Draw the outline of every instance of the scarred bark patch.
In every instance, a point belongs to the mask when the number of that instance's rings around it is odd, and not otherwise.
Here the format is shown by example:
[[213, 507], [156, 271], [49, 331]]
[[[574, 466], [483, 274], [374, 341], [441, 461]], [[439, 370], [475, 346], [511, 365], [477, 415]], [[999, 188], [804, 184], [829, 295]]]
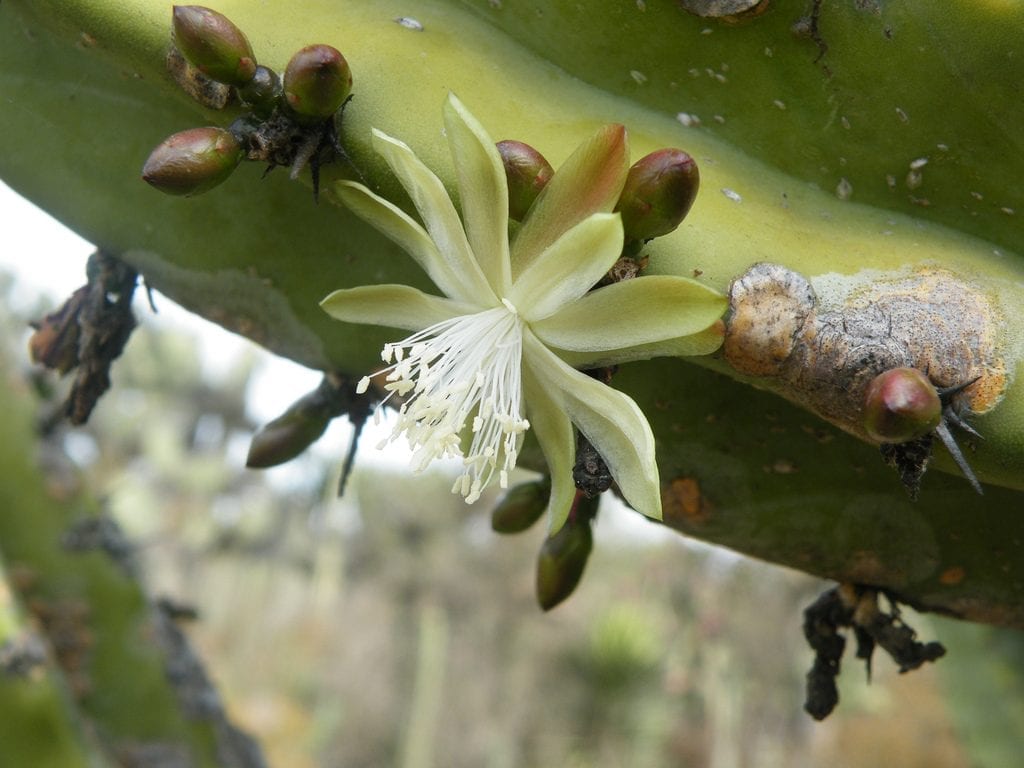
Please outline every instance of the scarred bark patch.
[[783, 395], [863, 439], [868, 439], [862, 424], [866, 388], [876, 375], [893, 368], [910, 367], [922, 370], [939, 390], [977, 381], [952, 397], [953, 406], [960, 415], [985, 413], [997, 405], [1007, 386], [1007, 374], [1000, 332], [1004, 322], [992, 299], [976, 286], [949, 270], [927, 267], [906, 275], [873, 282], [849, 293], [833, 306], [822, 307], [808, 279], [784, 266], [758, 262], [730, 286], [730, 311], [724, 344], [724, 357], [740, 374], [768, 378]]

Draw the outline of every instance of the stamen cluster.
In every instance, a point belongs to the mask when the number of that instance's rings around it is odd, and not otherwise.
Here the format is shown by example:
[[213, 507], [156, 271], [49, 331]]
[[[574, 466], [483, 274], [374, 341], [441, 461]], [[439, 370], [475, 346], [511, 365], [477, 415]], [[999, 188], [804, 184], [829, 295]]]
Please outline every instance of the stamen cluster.
[[[477, 500], [497, 469], [501, 488], [508, 488], [508, 473], [516, 464], [520, 437], [530, 426], [522, 416], [522, 321], [512, 304], [506, 300], [503, 306], [468, 315], [459, 316], [437, 323], [383, 349], [382, 360], [392, 365], [375, 375], [385, 377], [386, 401], [396, 395], [404, 400], [399, 409], [399, 420], [390, 436], [381, 443], [381, 448], [404, 434], [413, 450], [412, 468], [420, 473], [434, 458], [462, 456], [461, 436], [471, 417], [472, 444], [463, 459], [466, 470], [457, 478], [452, 490], [464, 496], [469, 503]], [[357, 391], [364, 392], [370, 384], [370, 376], [360, 380]]]

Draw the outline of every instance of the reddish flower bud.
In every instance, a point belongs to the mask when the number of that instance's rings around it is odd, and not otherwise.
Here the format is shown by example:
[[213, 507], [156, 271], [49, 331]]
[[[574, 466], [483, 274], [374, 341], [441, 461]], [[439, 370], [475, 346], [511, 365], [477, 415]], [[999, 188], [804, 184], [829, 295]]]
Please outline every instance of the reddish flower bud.
[[696, 162], [687, 153], [677, 149], [666, 148], [652, 153], [640, 159], [630, 169], [616, 208], [621, 213], [626, 241], [644, 241], [667, 234], [675, 230], [691, 208], [699, 187], [699, 173]]
[[284, 93], [287, 104], [297, 116], [313, 121], [320, 121], [331, 117], [343, 104], [351, 92], [353, 80], [348, 63], [339, 51], [329, 45], [312, 45], [299, 50], [288, 63], [283, 80]]
[[220, 13], [201, 6], [174, 6], [172, 24], [175, 44], [187, 60], [195, 67], [213, 80], [238, 87], [243, 86], [251, 80], [256, 70], [256, 61], [250, 43], [240, 29]]
[[142, 176], [145, 181], [165, 193], [176, 195], [193, 195], [205, 192], [223, 182], [235, 169], [243, 156], [243, 149], [233, 134], [223, 128], [205, 127], [183, 131], [171, 136], [153, 150], [143, 167]]
[[496, 144], [503, 163], [507, 179], [509, 200], [509, 215], [513, 220], [521, 221], [541, 191], [553, 175], [553, 169], [541, 153], [529, 145], [519, 141], [505, 140]]
[[870, 382], [865, 395], [863, 427], [871, 438], [881, 443], [898, 444], [920, 438], [936, 429], [942, 419], [942, 405], [936, 388], [920, 370], [906, 367], [888, 370], [877, 376]]

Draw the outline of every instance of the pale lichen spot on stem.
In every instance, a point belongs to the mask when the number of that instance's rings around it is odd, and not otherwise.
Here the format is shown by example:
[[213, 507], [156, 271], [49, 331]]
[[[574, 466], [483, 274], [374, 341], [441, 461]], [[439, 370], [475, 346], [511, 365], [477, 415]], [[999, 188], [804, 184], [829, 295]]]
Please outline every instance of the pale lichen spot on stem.
[[781, 394], [864, 439], [862, 420], [865, 389], [874, 377], [886, 370], [905, 366], [922, 370], [938, 388], [956, 387], [976, 379], [974, 383], [956, 396], [955, 406], [964, 414], [979, 414], [991, 410], [1000, 401], [1007, 386], [1002, 317], [991, 297], [975, 284], [945, 268], [923, 267], [907, 275], [872, 281], [823, 307], [808, 279], [779, 264], [758, 263], [734, 281], [730, 289], [730, 312], [724, 345], [725, 359], [740, 373], [770, 379]]

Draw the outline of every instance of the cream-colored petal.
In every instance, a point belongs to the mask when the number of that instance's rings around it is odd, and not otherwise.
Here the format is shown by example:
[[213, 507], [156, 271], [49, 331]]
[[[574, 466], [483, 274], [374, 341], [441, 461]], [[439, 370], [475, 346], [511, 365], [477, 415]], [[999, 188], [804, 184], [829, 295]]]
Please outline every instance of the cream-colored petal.
[[507, 179], [501, 159], [494, 142], [476, 119], [452, 93], [445, 104], [444, 113], [446, 132], [454, 162], [460, 195], [465, 231], [476, 259], [493, 290], [499, 296], [506, 296], [510, 284], [510, 269], [508, 235], [508, 190]]
[[616, 124], [603, 127], [584, 143], [562, 164], [531, 207], [512, 245], [512, 276], [513, 282], [542, 253], [568, 230], [594, 213], [610, 212], [614, 209], [628, 173], [628, 145], [625, 128]]
[[586, 293], [611, 267], [621, 254], [623, 235], [621, 220], [618, 214], [594, 214], [570, 229], [535, 259], [520, 275], [513, 285], [508, 297], [528, 323], [539, 320], [555, 313], [564, 305], [574, 302]]
[[643, 344], [613, 349], [589, 351], [575, 351], [552, 348], [552, 350], [571, 367], [584, 369], [618, 365], [624, 363], [660, 357], [686, 357], [712, 354], [720, 348], [724, 337], [724, 323], [717, 322], [708, 328], [696, 334]]
[[499, 300], [492, 290], [472, 252], [460, 219], [448, 194], [439, 178], [402, 142], [374, 128], [372, 138], [374, 149], [383, 156], [410, 196], [425, 225], [427, 231], [451, 270], [458, 277], [461, 287], [459, 298], [476, 297], [482, 305], [495, 306]]
[[542, 341], [550, 347], [576, 351], [601, 351], [648, 344], [702, 332], [721, 318], [727, 306], [727, 300], [722, 294], [688, 278], [664, 275], [632, 279], [612, 284], [593, 291], [548, 317], [530, 324], [532, 329]]
[[428, 294], [408, 286], [395, 284], [385, 284], [336, 290], [322, 300], [321, 307], [335, 319], [353, 323], [376, 325], [417, 331], [454, 317], [471, 314], [479, 311], [479, 307]]
[[576, 492], [572, 472], [575, 460], [575, 436], [571, 422], [561, 400], [561, 393], [556, 389], [551, 389], [532, 367], [528, 356], [524, 354], [523, 372], [524, 400], [531, 428], [545, 456], [551, 478], [551, 489], [548, 507], [549, 535], [557, 532], [567, 520]]
[[537, 384], [550, 393], [555, 391], [571, 421], [588, 439], [605, 461], [625, 500], [639, 512], [654, 519], [661, 519], [661, 503], [659, 473], [655, 458], [654, 437], [646, 418], [634, 401], [624, 394], [568, 366], [527, 330], [524, 336], [524, 357], [537, 378]]
[[465, 282], [455, 273], [449, 260], [442, 256], [434, 242], [423, 227], [397, 206], [377, 195], [361, 184], [349, 181], [340, 181], [335, 186], [336, 192], [346, 207], [405, 250], [421, 267], [444, 294], [460, 300], [473, 300], [473, 296], [467, 293]]

